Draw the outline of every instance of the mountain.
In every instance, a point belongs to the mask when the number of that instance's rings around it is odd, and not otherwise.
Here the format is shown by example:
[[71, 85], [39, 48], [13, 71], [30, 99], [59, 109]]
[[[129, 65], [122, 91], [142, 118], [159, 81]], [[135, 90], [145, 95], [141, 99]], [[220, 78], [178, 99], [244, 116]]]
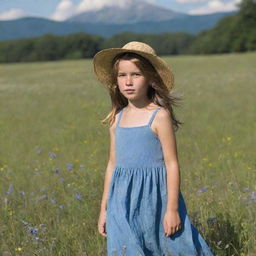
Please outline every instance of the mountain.
[[146, 21], [129, 24], [116, 24], [92, 23], [82, 23], [66, 21], [62, 22], [39, 18], [35, 18], [31, 17], [8, 21], [0, 21], [0, 41], [11, 40], [22, 38], [28, 38], [40, 36], [48, 33], [59, 35], [64, 35], [79, 32], [83, 32], [91, 34], [100, 35], [104, 37], [110, 37], [116, 34], [127, 31], [137, 33], [150, 33], [155, 34], [167, 32], [167, 33], [182, 32], [186, 32], [192, 34], [196, 34], [200, 32], [211, 28], [224, 17], [235, 13], [237, 12], [229, 12], [225, 13], [218, 13], [206, 15], [186, 15], [182, 17], [173, 18], [169, 20], [159, 21]]
[[133, 1], [129, 5], [124, 8], [117, 6], [108, 6], [104, 7], [99, 10], [95, 11], [88, 11], [72, 17], [66, 20], [69, 22], [88, 23], [118, 24], [133, 24], [141, 22], [154, 21], [162, 21], [169, 20], [180, 17], [188, 16], [187, 14], [183, 13], [176, 12], [172, 10], [168, 9], [142, 1]]

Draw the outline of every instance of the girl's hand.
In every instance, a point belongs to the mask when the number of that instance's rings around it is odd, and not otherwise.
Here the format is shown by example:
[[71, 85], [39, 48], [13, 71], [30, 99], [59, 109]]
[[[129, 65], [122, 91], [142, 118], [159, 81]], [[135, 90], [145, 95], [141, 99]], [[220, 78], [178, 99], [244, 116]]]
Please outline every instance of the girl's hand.
[[107, 236], [106, 233], [106, 210], [101, 210], [100, 213], [98, 221], [98, 230], [101, 235], [105, 237]]
[[164, 223], [165, 236], [168, 236], [173, 234], [179, 230], [181, 229], [181, 222], [179, 214], [177, 210], [169, 210], [171, 211], [166, 211], [165, 216], [164, 214], [164, 218], [163, 225]]

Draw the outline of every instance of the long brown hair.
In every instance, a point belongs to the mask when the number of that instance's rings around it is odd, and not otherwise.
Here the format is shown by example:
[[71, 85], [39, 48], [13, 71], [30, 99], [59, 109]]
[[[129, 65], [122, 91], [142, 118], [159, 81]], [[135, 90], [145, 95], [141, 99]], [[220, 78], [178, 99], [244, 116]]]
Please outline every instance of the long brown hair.
[[105, 119], [100, 121], [104, 124], [108, 123], [111, 125], [115, 121], [115, 117], [122, 109], [128, 105], [128, 100], [120, 92], [119, 88], [117, 84], [117, 79], [118, 67], [120, 60], [128, 60], [132, 61], [149, 80], [151, 83], [149, 86], [148, 92], [147, 94], [149, 99], [156, 104], [163, 107], [169, 111], [175, 131], [178, 131], [179, 126], [184, 123], [176, 119], [173, 109], [173, 106], [178, 106], [180, 101], [182, 100], [180, 96], [174, 95], [173, 91], [169, 91], [151, 63], [145, 58], [135, 53], [127, 52], [118, 55], [113, 59], [112, 63], [113, 71], [111, 75], [112, 85], [109, 89], [109, 93], [111, 98], [112, 105], [112, 109]]

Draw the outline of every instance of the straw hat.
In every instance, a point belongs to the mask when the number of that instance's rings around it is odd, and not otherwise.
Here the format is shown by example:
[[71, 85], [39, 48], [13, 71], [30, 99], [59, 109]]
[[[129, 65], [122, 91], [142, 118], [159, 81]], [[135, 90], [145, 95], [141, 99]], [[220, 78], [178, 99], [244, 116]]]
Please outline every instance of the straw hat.
[[148, 60], [152, 64], [159, 75], [162, 79], [168, 90], [171, 90], [174, 86], [174, 76], [172, 72], [165, 61], [158, 57], [155, 52], [153, 48], [146, 44], [141, 42], [133, 41], [126, 44], [121, 48], [111, 48], [100, 51], [95, 55], [93, 61], [94, 67], [94, 71], [99, 81], [108, 87], [112, 87], [112, 81], [111, 77], [112, 71], [112, 62], [115, 56], [121, 53], [130, 52], [138, 54], [142, 56]]

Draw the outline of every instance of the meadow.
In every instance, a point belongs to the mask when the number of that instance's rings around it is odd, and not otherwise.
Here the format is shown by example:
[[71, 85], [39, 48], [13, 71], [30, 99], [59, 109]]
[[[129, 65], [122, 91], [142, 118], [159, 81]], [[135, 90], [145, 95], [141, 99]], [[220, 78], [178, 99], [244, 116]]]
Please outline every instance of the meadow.
[[[109, 113], [111, 104], [107, 91], [98, 83], [93, 72], [92, 59], [83, 60], [8, 64], [0, 64], [0, 247], [0, 255], [6, 256], [11, 255], [61, 255], [102, 256], [106, 255], [106, 239], [98, 233], [97, 226], [109, 149], [108, 127], [101, 124], [101, 120]], [[176, 134], [177, 144], [181, 175], [181, 188], [191, 220], [202, 234], [217, 256], [256, 256], [256, 143], [255, 139], [256, 121], [256, 107], [255, 103], [256, 87], [256, 52], [234, 54], [186, 56], [164, 56], [175, 75], [175, 93], [183, 97], [182, 106], [175, 108], [176, 117], [184, 123]]]

